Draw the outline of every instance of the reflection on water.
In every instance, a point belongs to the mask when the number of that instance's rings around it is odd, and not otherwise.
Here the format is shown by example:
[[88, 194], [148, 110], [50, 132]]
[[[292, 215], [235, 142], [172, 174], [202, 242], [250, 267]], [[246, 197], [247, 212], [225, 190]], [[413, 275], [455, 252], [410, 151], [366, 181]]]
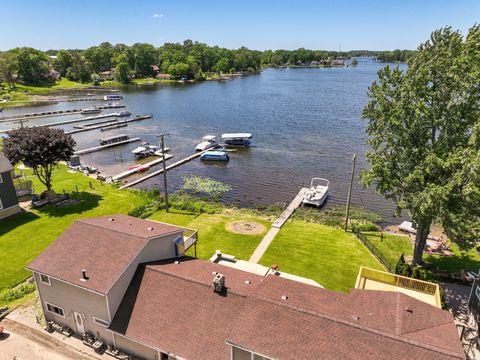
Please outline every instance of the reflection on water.
[[[125, 133], [153, 143], [157, 143], [156, 134], [169, 133], [166, 142], [174, 156], [171, 162], [190, 155], [203, 136], [209, 134], [220, 135], [225, 132], [250, 132], [254, 134], [253, 145], [250, 149], [231, 153], [228, 164], [203, 163], [197, 159], [169, 172], [169, 186], [178, 190], [184, 175], [203, 175], [229, 183], [234, 188], [225, 200], [245, 205], [263, 203], [285, 202], [291, 200], [301, 186], [308, 184], [313, 176], [329, 178], [331, 188], [328, 206], [345, 203], [353, 152], [358, 154], [358, 169], [364, 167], [366, 121], [361, 120], [361, 112], [367, 101], [367, 88], [376, 78], [376, 73], [382, 65], [374, 63], [369, 59], [362, 59], [357, 67], [321, 69], [299, 69], [265, 70], [260, 74], [226, 82], [205, 82], [197, 84], [182, 84], [129, 87], [120, 90], [125, 97], [123, 102], [134, 115], [153, 113], [153, 119], [130, 123], [126, 127], [103, 132], [95, 130], [74, 135], [80, 149], [98, 145], [99, 138]], [[131, 167], [135, 161], [130, 151], [138, 145], [134, 143], [82, 156], [82, 162], [94, 165], [111, 176]], [[353, 205], [379, 212], [390, 222], [394, 206], [356, 182], [352, 194]], [[95, 102], [74, 102], [37, 107], [29, 109], [6, 110], [4, 115], [31, 111], [87, 107]], [[39, 124], [82, 117], [77, 115], [41, 119], [29, 122]], [[156, 187], [162, 183], [158, 176], [140, 184], [142, 188]], [[0, 128], [11, 128], [14, 124], [0, 122]], [[64, 129], [72, 129], [73, 125], [64, 125]]]

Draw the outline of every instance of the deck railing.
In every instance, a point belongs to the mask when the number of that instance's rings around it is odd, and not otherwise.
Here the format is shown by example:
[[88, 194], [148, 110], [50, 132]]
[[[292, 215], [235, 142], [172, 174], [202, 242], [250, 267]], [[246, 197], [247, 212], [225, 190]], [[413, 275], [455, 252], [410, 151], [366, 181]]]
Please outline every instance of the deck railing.
[[196, 244], [198, 240], [198, 234], [197, 230], [186, 228], [185, 227], [184, 236], [184, 243], [183, 241], [184, 246], [184, 250], [186, 251], [192, 246]]
[[402, 288], [412, 290], [433, 296], [438, 307], [442, 306], [441, 305], [439, 284], [437, 284], [417, 279], [407, 277], [373, 269], [362, 267], [361, 268], [357, 278], [356, 288], [364, 288], [365, 284], [365, 280], [370, 280], [383, 283]]

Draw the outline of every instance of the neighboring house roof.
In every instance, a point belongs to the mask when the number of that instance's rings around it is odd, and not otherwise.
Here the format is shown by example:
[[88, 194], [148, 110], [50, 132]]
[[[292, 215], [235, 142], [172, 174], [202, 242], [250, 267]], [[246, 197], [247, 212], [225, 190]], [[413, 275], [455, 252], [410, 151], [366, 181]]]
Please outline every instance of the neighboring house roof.
[[[70, 283], [104, 294], [115, 282], [125, 269], [144, 247], [150, 239], [183, 231], [182, 228], [170, 225], [123, 215], [113, 215], [79, 220], [74, 223], [53, 243], [26, 268], [30, 270], [39, 272]], [[83, 268], [89, 279], [85, 281], [81, 281]]]
[[[347, 295], [271, 275], [264, 277], [221, 265], [187, 257], [177, 261], [159, 261], [140, 265], [110, 326], [111, 330], [150, 347], [188, 359], [231, 359], [229, 343], [274, 359], [311, 359], [330, 358], [353, 359], [397, 359], [400, 353], [402, 357], [428, 359], [445, 359], [464, 358], [463, 352], [451, 314], [400, 293], [364, 290], [352, 290]], [[225, 296], [214, 293], [211, 284], [215, 273], [223, 273], [228, 291]]]
[[9, 160], [6, 157], [3, 152], [0, 152], [0, 173], [7, 172], [13, 170], [13, 167]]

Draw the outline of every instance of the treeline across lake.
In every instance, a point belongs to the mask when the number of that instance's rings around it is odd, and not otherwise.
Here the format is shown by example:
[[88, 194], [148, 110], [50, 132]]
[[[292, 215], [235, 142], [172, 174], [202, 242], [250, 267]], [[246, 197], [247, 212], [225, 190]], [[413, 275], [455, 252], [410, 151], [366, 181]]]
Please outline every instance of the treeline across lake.
[[[150, 44], [140, 43], [129, 46], [122, 44], [113, 45], [107, 42], [82, 50], [51, 50], [44, 52], [31, 48], [16, 48], [0, 54], [0, 80], [12, 86], [16, 81], [31, 85], [40, 85], [63, 78], [82, 83], [97, 83], [104, 80], [115, 80], [126, 84], [134, 79], [157, 77], [162, 78], [203, 80], [210, 74], [221, 74], [239, 72], [255, 72], [264, 67], [272, 66], [303, 65], [313, 62], [328, 66], [334, 59], [361, 56], [379, 56], [380, 52], [362, 50], [345, 52], [299, 49], [295, 50], [268, 50], [264, 51], [252, 50], [242, 47], [238, 49], [228, 49], [187, 40], [182, 43], [167, 43], [157, 48]], [[395, 57], [392, 61], [401, 61]]]

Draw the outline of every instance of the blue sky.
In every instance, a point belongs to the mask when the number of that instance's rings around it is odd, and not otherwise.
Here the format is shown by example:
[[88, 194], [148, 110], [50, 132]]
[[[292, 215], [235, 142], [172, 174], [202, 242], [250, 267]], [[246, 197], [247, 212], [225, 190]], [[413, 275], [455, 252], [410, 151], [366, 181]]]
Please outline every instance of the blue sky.
[[63, 48], [84, 48], [106, 41], [113, 43], [121, 42], [129, 45], [138, 42], [147, 42], [158, 46], [166, 42], [180, 42], [187, 38], [209, 44], [233, 48], [244, 46], [254, 49], [295, 49], [301, 47], [316, 49], [339, 50], [366, 49], [376, 50], [401, 48], [414, 49], [435, 29], [449, 24], [465, 33], [474, 23], [480, 21], [480, 0], [341, 0], [302, 0], [298, 1], [270, 0], [215, 1], [209, 0], [194, 1], [180, 0], [118, 0], [114, 1], [92, 0], [63, 1], [45, 0], [0, 0], [0, 51], [19, 46], [32, 46], [43, 50]]

